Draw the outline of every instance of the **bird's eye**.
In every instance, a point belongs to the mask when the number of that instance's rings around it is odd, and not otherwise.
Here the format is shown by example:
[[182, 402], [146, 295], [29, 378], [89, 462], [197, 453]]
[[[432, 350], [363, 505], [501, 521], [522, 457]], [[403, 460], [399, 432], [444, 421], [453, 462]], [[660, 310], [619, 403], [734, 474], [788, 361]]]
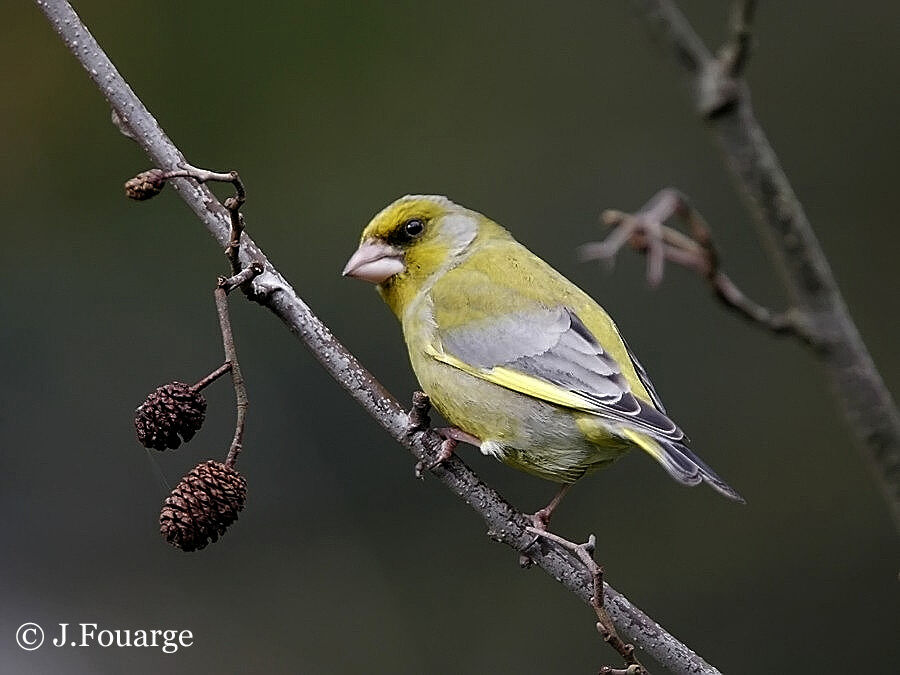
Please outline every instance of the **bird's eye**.
[[419, 219], [410, 219], [404, 223], [403, 227], [406, 234], [411, 237], [419, 236], [424, 230], [425, 226], [423, 221]]

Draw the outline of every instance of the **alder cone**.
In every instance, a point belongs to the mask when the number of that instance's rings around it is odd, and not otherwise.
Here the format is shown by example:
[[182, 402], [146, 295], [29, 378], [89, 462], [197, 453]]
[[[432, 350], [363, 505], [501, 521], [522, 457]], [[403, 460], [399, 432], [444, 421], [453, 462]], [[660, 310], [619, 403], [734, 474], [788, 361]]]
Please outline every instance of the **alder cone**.
[[174, 381], [157, 388], [135, 411], [134, 424], [138, 441], [145, 447], [158, 450], [177, 449], [181, 443], [189, 441], [201, 427], [204, 420], [207, 403], [202, 394], [185, 383]]
[[214, 460], [209, 460], [196, 466], [183, 478], [166, 499], [160, 514], [160, 530], [165, 539], [174, 546], [185, 551], [199, 550], [216, 541], [237, 518], [245, 503], [247, 490], [245, 478], [234, 469]]

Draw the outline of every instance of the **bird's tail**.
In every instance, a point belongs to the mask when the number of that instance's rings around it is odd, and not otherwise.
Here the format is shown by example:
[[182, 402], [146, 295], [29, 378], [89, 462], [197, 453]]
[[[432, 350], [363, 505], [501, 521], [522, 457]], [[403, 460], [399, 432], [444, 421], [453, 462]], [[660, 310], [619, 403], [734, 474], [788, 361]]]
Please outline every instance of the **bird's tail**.
[[675, 480], [684, 485], [693, 486], [705, 482], [722, 495], [737, 502], [745, 503], [744, 499], [683, 443], [654, 437], [629, 429], [623, 429], [621, 433], [659, 462]]

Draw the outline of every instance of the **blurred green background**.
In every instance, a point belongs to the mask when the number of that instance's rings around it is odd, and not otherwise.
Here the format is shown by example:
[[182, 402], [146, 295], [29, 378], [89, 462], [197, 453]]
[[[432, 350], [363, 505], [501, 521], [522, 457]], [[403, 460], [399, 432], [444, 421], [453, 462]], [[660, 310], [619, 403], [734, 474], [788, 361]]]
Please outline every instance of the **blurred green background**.
[[[370, 287], [338, 274], [369, 217], [392, 199], [409, 192], [441, 193], [491, 216], [602, 302], [617, 321], [699, 453], [749, 500], [743, 509], [705, 489], [683, 490], [649, 459], [635, 455], [577, 486], [554, 519], [554, 530], [577, 540], [594, 531], [609, 582], [724, 672], [896, 672], [899, 663], [898, 541], [887, 511], [809, 352], [742, 323], [715, 303], [698, 278], [670, 269], [660, 290], [647, 289], [641, 259], [626, 253], [613, 272], [575, 262], [575, 246], [600, 236], [597, 214], [604, 208], [635, 209], [661, 186], [675, 185], [690, 195], [712, 224], [730, 274], [753, 297], [780, 308], [786, 300], [717, 150], [694, 115], [678, 69], [624, 0], [574, 3], [413, 3], [79, 2], [76, 7], [121, 71], [193, 164], [240, 171], [251, 195], [245, 210], [250, 232], [318, 314], [396, 396], [406, 400], [415, 386], [395, 321]], [[211, 289], [225, 265], [211, 239], [170, 189], [148, 204], [127, 201], [121, 183], [149, 165], [142, 153], [111, 126], [104, 101], [31, 3], [7, 3], [0, 28], [3, 242], [0, 248], [0, 506], [0, 671], [7, 673], [221, 672], [588, 673], [616, 660], [594, 632], [591, 612], [539, 570], [519, 571], [514, 553], [485, 538], [483, 523], [434, 480], [414, 481], [412, 460], [357, 407], [270, 314], [238, 298], [232, 303], [236, 337], [252, 402], [241, 468], [250, 483], [247, 508], [221, 542], [189, 555], [169, 547], [157, 533], [157, 511], [168, 490], [196, 461], [224, 455], [233, 427], [233, 393], [224, 381], [209, 391], [209, 419], [197, 438], [177, 453], [147, 453], [133, 440], [132, 410], [152, 388], [173, 378], [192, 382], [222, 362]], [[898, 3], [761, 2], [749, 76], [756, 107], [828, 254], [861, 331], [891, 390], [900, 388], [896, 205]], [[17, 649], [13, 633], [26, 620], [41, 623], [52, 637], [58, 623], [97, 622], [101, 628], [188, 628], [195, 645], [170, 657], [152, 649]], [[534, 510], [548, 499], [554, 486], [505, 467], [469, 448], [461, 453], [482, 477], [523, 510]], [[681, 3], [710, 43], [722, 37], [728, 3]]]

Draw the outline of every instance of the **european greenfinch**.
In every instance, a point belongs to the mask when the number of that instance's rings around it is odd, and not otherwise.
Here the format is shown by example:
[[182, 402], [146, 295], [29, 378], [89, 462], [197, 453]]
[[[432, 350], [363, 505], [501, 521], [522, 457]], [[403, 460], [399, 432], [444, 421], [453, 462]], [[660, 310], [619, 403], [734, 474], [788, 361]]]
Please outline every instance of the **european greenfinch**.
[[705, 482], [728, 499], [744, 500], [688, 448], [684, 433], [668, 416], [645, 370], [627, 345], [612, 319], [592, 298], [517, 241], [499, 224], [442, 196], [409, 195], [399, 199], [378, 213], [363, 231], [359, 246], [348, 262], [342, 274], [372, 282], [400, 322], [415, 376], [435, 407], [456, 429], [448, 431], [444, 457], [449, 455], [456, 440], [466, 440], [502, 462], [563, 486], [553, 502], [535, 516], [545, 524], [567, 487], [586, 474], [609, 465], [635, 447], [656, 459], [677, 482], [690, 486]]

